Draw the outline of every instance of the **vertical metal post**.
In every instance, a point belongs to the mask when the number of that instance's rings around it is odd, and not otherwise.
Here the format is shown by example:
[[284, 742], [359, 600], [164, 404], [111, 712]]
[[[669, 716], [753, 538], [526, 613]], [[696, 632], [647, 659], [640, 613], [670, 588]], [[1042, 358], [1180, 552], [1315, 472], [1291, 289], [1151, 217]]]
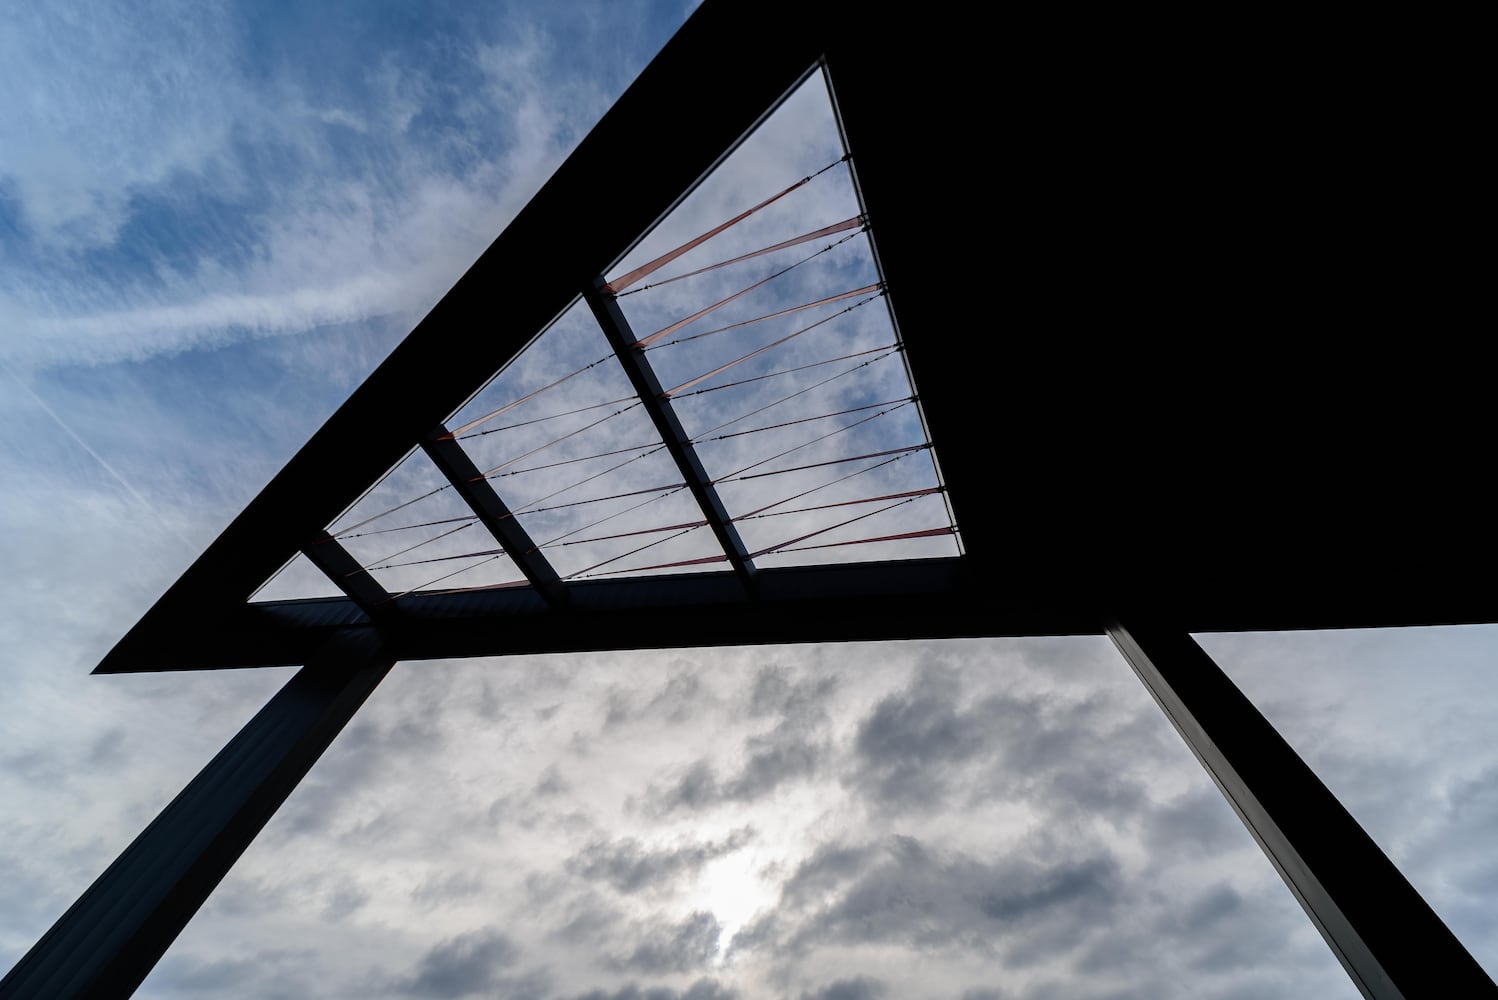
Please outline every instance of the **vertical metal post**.
[[372, 638], [334, 641], [297, 673], [156, 818], [0, 982], [0, 999], [22, 998], [129, 997], [245, 849], [393, 665], [393, 658]]
[[1498, 996], [1492, 980], [1352, 816], [1187, 632], [1129, 619], [1109, 624], [1107, 632], [1242, 819], [1365, 997], [1381, 1000]]

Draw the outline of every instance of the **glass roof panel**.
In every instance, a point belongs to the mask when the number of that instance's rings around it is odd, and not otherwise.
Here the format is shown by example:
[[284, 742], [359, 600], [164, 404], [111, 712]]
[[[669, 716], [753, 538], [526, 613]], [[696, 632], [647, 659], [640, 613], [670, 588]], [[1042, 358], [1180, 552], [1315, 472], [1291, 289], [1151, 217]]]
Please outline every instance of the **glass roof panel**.
[[251, 597], [251, 601], [274, 601], [343, 596], [342, 591], [303, 555], [299, 553], [261, 586]]
[[[617, 299], [756, 564], [781, 565], [958, 554], [945, 501], [857, 196], [852, 165], [846, 158], [823, 78], [814, 74], [610, 275]], [[681, 246], [690, 248], [646, 275], [639, 270]]]
[[[957, 555], [957, 540], [859, 202], [822, 76], [814, 74], [616, 268], [609, 285], [651, 370], [738, 531], [750, 558], [767, 566]], [[649, 412], [589, 308], [580, 299], [454, 414], [446, 426], [462, 451], [561, 579], [728, 569], [724, 552]], [[430, 460], [417, 452], [329, 529], [355, 560], [391, 593], [521, 584], [525, 576]], [[669, 252], [709, 233], [679, 254]]]
[[394, 597], [415, 590], [433, 590], [525, 584], [523, 575], [427, 456], [416, 450], [332, 525], [328, 533]]
[[538, 550], [564, 580], [628, 573], [648, 574], [704, 569], [704, 559], [723, 564], [723, 554], [653, 423], [587, 307], [580, 300], [448, 422], [459, 443], [530, 536]]

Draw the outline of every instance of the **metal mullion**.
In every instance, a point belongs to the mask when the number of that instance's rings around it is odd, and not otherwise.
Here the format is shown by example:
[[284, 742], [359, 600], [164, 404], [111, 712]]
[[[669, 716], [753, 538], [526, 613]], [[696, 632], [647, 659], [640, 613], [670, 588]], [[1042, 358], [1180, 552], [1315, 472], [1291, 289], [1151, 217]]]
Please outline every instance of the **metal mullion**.
[[734, 571], [749, 595], [755, 594], [755, 567], [726, 507], [697, 455], [690, 438], [673, 409], [643, 351], [635, 346], [636, 338], [616, 301], [603, 290], [604, 279], [600, 277], [584, 293], [584, 297], [640, 398], [644, 406]]

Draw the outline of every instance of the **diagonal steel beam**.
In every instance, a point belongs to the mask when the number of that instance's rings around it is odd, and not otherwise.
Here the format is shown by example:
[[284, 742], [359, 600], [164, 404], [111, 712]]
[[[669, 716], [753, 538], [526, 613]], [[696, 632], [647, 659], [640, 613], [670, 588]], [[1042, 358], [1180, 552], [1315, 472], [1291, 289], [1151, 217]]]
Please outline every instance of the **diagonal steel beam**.
[[740, 535], [682, 426], [642, 350], [635, 346], [636, 338], [615, 299], [603, 290], [604, 279], [600, 278], [584, 292], [584, 298], [629, 377], [633, 386], [704, 515], [735, 574], [751, 597], [755, 594], [755, 568]]
[[1308, 766], [1185, 630], [1129, 619], [1109, 623], [1109, 635], [1234, 808], [1364, 996], [1376, 1000], [1424, 997], [1491, 997], [1498, 995], [1490, 978], [1402, 874]]
[[324, 531], [311, 543], [302, 548], [301, 552], [372, 620], [381, 620], [393, 613], [394, 607], [390, 602], [391, 595], [359, 563], [345, 548]]
[[566, 590], [558, 574], [468, 455], [444, 427], [440, 427], [421, 444], [423, 450], [474, 512], [530, 583], [553, 607], [566, 604]]
[[0, 982], [0, 1000], [28, 998], [129, 997], [274, 813], [391, 668], [394, 659], [372, 634], [335, 639], [300, 670], [179, 794]]

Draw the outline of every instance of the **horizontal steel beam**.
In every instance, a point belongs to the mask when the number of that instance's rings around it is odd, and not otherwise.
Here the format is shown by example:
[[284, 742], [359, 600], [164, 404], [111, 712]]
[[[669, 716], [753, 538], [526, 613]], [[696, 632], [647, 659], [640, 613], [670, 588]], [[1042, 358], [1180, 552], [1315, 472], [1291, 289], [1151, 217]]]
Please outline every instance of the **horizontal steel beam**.
[[[527, 586], [399, 598], [379, 629], [406, 659], [604, 650], [999, 635], [1101, 633], [1102, 618], [1086, 610], [1034, 603], [1000, 587], [976, 586], [970, 566], [957, 559], [771, 569], [757, 573], [758, 598], [748, 601], [736, 576], [723, 572], [584, 581], [568, 585], [568, 605], [554, 608]], [[348, 600], [320, 599], [249, 605], [210, 624], [183, 627], [172, 637], [136, 647], [122, 642], [98, 668], [99, 673], [221, 668], [294, 663], [331, 634], [367, 630], [364, 618]]]
[[[968, 558], [761, 569], [756, 573], [757, 601], [747, 601], [736, 577], [727, 572], [590, 580], [567, 584], [567, 607], [553, 607], [529, 586], [400, 598], [379, 628], [400, 643], [401, 659], [693, 646], [1104, 633], [1106, 600], [1094, 592], [1031, 592], [1024, 581], [986, 572]], [[327, 598], [242, 605], [231, 614], [211, 620], [186, 620], [173, 633], [120, 642], [95, 672], [107, 673], [298, 664], [333, 635], [368, 628], [368, 620], [349, 599]], [[1179, 620], [1188, 632], [1286, 630], [1467, 624], [1498, 621], [1498, 598], [1474, 594], [1459, 602], [1438, 594], [1424, 601], [1413, 589], [1385, 600], [1318, 600], [1286, 594], [1262, 595], [1252, 603], [1215, 593], [1198, 594], [1183, 607]]]

